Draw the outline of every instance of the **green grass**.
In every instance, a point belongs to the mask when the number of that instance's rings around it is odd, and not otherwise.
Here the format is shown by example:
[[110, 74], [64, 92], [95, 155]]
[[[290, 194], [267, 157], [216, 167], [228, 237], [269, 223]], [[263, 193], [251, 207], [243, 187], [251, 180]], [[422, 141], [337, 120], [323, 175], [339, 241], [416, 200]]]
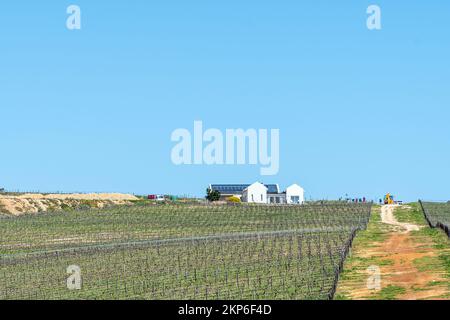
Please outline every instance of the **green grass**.
[[[419, 231], [413, 231], [412, 234], [417, 239], [425, 238], [431, 240], [433, 247], [438, 253], [438, 257], [425, 257], [414, 261], [415, 266], [421, 271], [442, 270], [445, 277], [449, 280], [447, 284], [450, 289], [450, 240], [442, 230], [437, 228], [430, 228], [424, 217], [422, 210], [418, 202], [409, 204], [413, 209], [406, 212], [403, 210], [396, 211], [396, 216], [399, 221], [410, 223], [414, 223], [422, 227]], [[432, 285], [437, 285], [433, 283]]]
[[438, 260], [430, 258], [430, 261], [426, 261], [425, 257], [423, 261], [417, 261], [418, 266], [421, 268], [432, 268], [432, 266], [438, 263], [444, 267], [447, 275], [450, 279], [450, 241], [446, 234], [441, 230], [437, 228], [430, 228], [424, 217], [423, 213], [418, 203], [407, 204], [412, 207], [412, 210], [398, 210], [398, 214], [396, 211], [396, 216], [399, 221], [404, 222], [414, 223], [422, 227], [420, 231], [414, 231], [413, 233], [417, 238], [424, 237], [432, 240], [434, 248], [438, 250], [439, 253]]
[[421, 226], [426, 226], [427, 224], [423, 214], [418, 203], [410, 203], [405, 206], [410, 207], [411, 207], [411, 209], [405, 208], [396, 208], [395, 213], [396, 218], [400, 222], [408, 223], [412, 223]]
[[380, 300], [396, 300], [398, 296], [403, 294], [405, 293], [405, 289], [401, 287], [392, 285], [389, 285], [381, 290], [378, 294], [370, 298]]
[[416, 268], [421, 272], [430, 271], [434, 271], [438, 267], [440, 267], [441, 263], [441, 259], [438, 257], [432, 257], [424, 256], [426, 257], [419, 258], [414, 260], [413, 263]]
[[[440, 230], [436, 229], [429, 229], [421, 232], [426, 234], [432, 239], [434, 243], [434, 248], [438, 249], [439, 255], [438, 257], [442, 265], [445, 268], [446, 276], [450, 280], [450, 241], [446, 235]], [[450, 281], [449, 286], [450, 288]]]
[[[390, 227], [382, 223], [380, 214], [381, 206], [374, 206], [372, 209], [372, 213], [370, 221], [366, 230], [358, 232], [356, 238], [354, 239], [352, 251], [363, 252], [367, 249], [378, 246], [379, 243], [381, 243], [387, 239]], [[394, 262], [390, 260], [385, 260], [381, 257], [376, 256], [368, 257], [361, 257], [360, 255], [352, 254], [345, 260], [344, 269], [340, 277], [340, 281], [344, 282], [348, 281], [361, 283], [363, 286], [368, 277], [365, 271], [368, 266], [375, 265], [379, 266], [390, 265]], [[337, 299], [346, 300], [350, 299], [350, 294], [343, 289], [339, 288], [336, 295]]]
[[[399, 298], [397, 297], [405, 293], [405, 289], [401, 287], [392, 285], [390, 285], [386, 287], [377, 292], [375, 291], [370, 295], [366, 297], [365, 298], [369, 300], [395, 300]], [[350, 298], [347, 294], [340, 292], [336, 294], [336, 300], [350, 300]]]
[[[420, 231], [413, 231], [411, 234], [414, 241], [420, 242], [424, 240], [432, 242], [433, 248], [437, 250], [439, 256], [433, 257], [423, 257], [414, 261], [414, 265], [422, 272], [441, 270], [444, 272], [444, 276], [450, 279], [450, 241], [445, 233], [438, 229], [433, 229], [429, 227], [418, 203], [413, 203], [406, 205], [410, 207], [396, 208], [395, 215], [399, 222], [412, 223], [421, 226]], [[389, 235], [392, 230], [390, 226], [382, 225], [378, 207], [373, 208], [374, 213], [371, 218], [367, 231], [358, 233], [354, 241], [354, 248], [360, 252], [364, 253], [364, 250], [381, 244]], [[394, 262], [380, 257], [368, 257], [352, 256], [346, 260], [344, 271], [340, 279], [344, 282], [349, 280], [358, 282], [363, 285], [367, 276], [364, 272], [365, 268], [370, 265], [375, 265], [379, 266], [390, 265]], [[399, 287], [388, 286], [378, 293], [375, 292], [366, 298], [371, 299], [393, 299], [405, 292]], [[446, 284], [450, 287], [450, 281], [446, 282], [430, 282], [425, 288], [412, 288], [417, 291], [427, 290], [429, 287]], [[341, 299], [350, 299], [350, 294], [343, 289], [337, 291], [337, 296]]]

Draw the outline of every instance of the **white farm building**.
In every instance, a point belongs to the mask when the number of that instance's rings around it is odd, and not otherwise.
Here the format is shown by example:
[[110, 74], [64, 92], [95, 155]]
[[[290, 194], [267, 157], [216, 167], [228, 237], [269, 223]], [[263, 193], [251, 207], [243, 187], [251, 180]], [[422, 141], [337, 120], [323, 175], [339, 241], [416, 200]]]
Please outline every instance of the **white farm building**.
[[285, 191], [281, 192], [278, 184], [263, 184], [259, 182], [256, 182], [252, 184], [210, 184], [209, 189], [217, 191], [221, 194], [221, 200], [225, 200], [232, 196], [240, 198], [242, 202], [266, 204], [304, 204], [304, 189], [300, 186], [296, 184], [287, 187]]
[[265, 185], [262, 184], [257, 182], [257, 183], [252, 184], [243, 190], [242, 197], [241, 195], [241, 200], [242, 202], [253, 203], [259, 203], [263, 204], [268, 203], [267, 197], [267, 193], [268, 189]]

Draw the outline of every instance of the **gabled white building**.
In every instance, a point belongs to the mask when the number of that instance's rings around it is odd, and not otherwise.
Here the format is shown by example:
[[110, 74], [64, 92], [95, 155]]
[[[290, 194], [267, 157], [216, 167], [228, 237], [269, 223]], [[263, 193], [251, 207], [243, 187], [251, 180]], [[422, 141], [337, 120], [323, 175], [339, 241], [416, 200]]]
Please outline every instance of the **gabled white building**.
[[251, 203], [259, 203], [263, 204], [267, 203], [267, 193], [268, 189], [264, 184], [257, 182], [256, 182], [245, 188], [243, 192], [242, 199], [240, 199], [244, 202]]
[[304, 197], [304, 189], [298, 185], [294, 184], [286, 188], [285, 194], [286, 192], [286, 203], [289, 204], [302, 204], [305, 202]]
[[242, 202], [264, 204], [302, 204], [305, 202], [304, 195], [304, 189], [296, 184], [289, 186], [284, 192], [280, 192], [278, 184], [264, 184], [257, 182], [250, 185], [248, 184], [213, 184], [209, 185], [209, 189], [217, 191], [221, 194], [220, 200], [225, 200], [232, 196], [240, 198]]

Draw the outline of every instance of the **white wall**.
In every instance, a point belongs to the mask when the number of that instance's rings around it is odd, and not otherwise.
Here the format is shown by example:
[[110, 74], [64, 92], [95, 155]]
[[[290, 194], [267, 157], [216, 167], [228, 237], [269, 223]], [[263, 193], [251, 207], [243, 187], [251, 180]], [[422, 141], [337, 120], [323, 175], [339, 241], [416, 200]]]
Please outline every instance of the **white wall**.
[[297, 184], [293, 184], [286, 189], [286, 199], [288, 204], [303, 204], [304, 202], [304, 189], [298, 185]]
[[242, 198], [244, 202], [253, 203], [262, 203], [266, 204], [267, 202], [267, 189], [263, 184], [259, 183], [255, 183], [251, 185], [245, 190], [244, 191], [243, 196]]

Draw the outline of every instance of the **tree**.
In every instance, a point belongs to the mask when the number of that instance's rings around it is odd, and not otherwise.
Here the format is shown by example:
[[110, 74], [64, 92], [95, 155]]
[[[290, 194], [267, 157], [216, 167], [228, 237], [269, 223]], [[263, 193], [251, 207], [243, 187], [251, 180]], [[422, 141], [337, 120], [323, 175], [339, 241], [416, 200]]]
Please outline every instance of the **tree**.
[[207, 192], [206, 198], [207, 200], [212, 202], [217, 201], [220, 199], [220, 195], [221, 195], [219, 191], [208, 188], [206, 192]]

